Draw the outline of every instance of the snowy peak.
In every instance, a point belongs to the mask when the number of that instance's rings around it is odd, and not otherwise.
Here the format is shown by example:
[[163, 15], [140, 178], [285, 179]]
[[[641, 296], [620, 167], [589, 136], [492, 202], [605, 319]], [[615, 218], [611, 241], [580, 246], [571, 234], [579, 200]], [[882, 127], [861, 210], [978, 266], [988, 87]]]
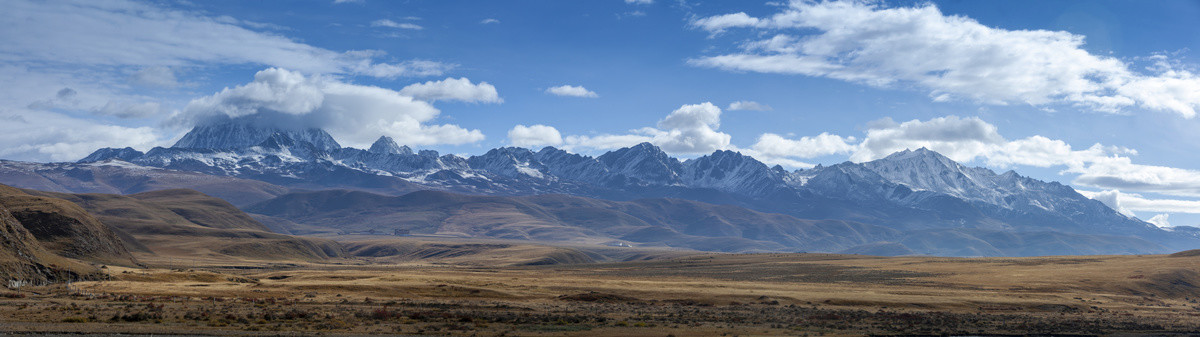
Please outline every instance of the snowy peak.
[[996, 175], [989, 170], [983, 169], [970, 169], [936, 152], [923, 148], [916, 150], [907, 150], [895, 153], [885, 158], [862, 164], [889, 180], [909, 186], [916, 189], [935, 191], [961, 197], [980, 197], [979, 192], [993, 189], [994, 182], [987, 178]]
[[197, 126], [190, 131], [172, 147], [176, 148], [197, 149], [242, 149], [259, 145], [276, 133], [283, 134], [295, 141], [307, 142], [324, 151], [332, 151], [340, 148], [339, 144], [327, 133], [321, 129], [311, 128], [300, 130], [291, 130], [272, 127], [265, 127], [235, 119], [235, 120]]
[[782, 175], [754, 158], [731, 151], [717, 151], [712, 154], [684, 162], [683, 180], [690, 186], [714, 188], [749, 195], [761, 195], [774, 189], [783, 187]]
[[407, 146], [400, 146], [390, 137], [386, 136], [382, 136], [377, 140], [375, 141], [369, 149], [368, 152], [380, 154], [411, 155], [415, 153]]
[[638, 185], [677, 185], [681, 183], [679, 175], [682, 170], [682, 164], [676, 159], [669, 156], [659, 148], [649, 143], [642, 143], [632, 147], [611, 151], [597, 158], [602, 163], [608, 167], [612, 173], [623, 176], [627, 179], [626, 183]]
[[144, 155], [145, 154], [130, 147], [120, 148], [103, 148], [96, 151], [84, 158], [78, 161], [78, 163], [85, 163], [98, 162], [113, 159], [118, 159], [124, 161], [131, 161]]
[[474, 169], [487, 171], [509, 177], [514, 177], [527, 176], [540, 179], [545, 178], [547, 171], [546, 167], [536, 160], [533, 152], [525, 148], [509, 147], [503, 147], [490, 150], [486, 154], [479, 156], [473, 156], [468, 159], [469, 166]]
[[553, 147], [548, 146], [535, 153], [535, 159], [545, 165], [549, 172], [556, 177], [583, 182], [598, 184], [603, 184], [609, 178], [610, 174], [609, 168], [595, 158], [572, 153]]

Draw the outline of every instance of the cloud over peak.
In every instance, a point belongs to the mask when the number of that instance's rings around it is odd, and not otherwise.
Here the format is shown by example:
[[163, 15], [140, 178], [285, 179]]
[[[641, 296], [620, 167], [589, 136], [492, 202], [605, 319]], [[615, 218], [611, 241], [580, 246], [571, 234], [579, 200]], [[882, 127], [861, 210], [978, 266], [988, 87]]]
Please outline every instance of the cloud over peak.
[[416, 145], [473, 143], [485, 139], [480, 130], [470, 130], [451, 124], [436, 125], [428, 124], [441, 113], [429, 103], [390, 89], [346, 83], [333, 78], [319, 75], [306, 76], [298, 72], [275, 68], [259, 71], [252, 82], [223, 90], [213, 95], [192, 100], [174, 120], [177, 124], [192, 125], [214, 117], [237, 117], [258, 115], [277, 125], [324, 128], [341, 142], [351, 146], [364, 147], [381, 135], [390, 136], [400, 143]]

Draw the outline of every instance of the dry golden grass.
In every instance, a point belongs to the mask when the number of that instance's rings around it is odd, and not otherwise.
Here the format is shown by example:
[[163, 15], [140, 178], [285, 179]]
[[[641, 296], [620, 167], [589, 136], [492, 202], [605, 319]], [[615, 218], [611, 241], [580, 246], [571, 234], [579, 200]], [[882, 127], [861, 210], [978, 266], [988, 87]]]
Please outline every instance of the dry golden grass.
[[388, 264], [380, 260], [344, 261], [343, 265], [296, 261], [287, 264], [213, 260], [203, 268], [108, 268], [113, 280], [75, 283], [73, 297], [60, 288], [39, 288], [40, 295], [0, 302], [0, 321], [15, 331], [65, 331], [182, 332], [270, 334], [286, 331], [356, 334], [373, 333], [410, 333], [452, 335], [679, 335], [914, 334], [1179, 332], [1200, 330], [1200, 256], [1103, 256], [971, 259], [911, 257], [895, 258], [818, 254], [699, 254], [652, 261], [541, 266], [517, 266], [501, 262], [511, 249], [541, 249], [504, 247], [494, 251], [495, 267], [414, 260]]

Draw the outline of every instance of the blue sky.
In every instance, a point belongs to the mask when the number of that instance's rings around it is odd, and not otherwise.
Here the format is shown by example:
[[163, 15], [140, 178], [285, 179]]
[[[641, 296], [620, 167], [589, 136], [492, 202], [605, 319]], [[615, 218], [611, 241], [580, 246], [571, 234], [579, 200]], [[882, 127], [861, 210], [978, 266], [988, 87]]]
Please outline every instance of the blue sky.
[[562, 1], [378, 1], [263, 2], [251, 1], [116, 1], [66, 2], [17, 0], [1, 16], [0, 75], [9, 84], [0, 93], [0, 158], [35, 161], [71, 161], [101, 147], [167, 147], [197, 122], [214, 115], [259, 115], [325, 128], [346, 146], [365, 147], [382, 133], [415, 147], [471, 156], [497, 146], [557, 146], [589, 155], [647, 140], [684, 159], [730, 148], [788, 168], [875, 159], [905, 148], [929, 147], [962, 162], [1068, 183], [1084, 193], [1141, 218], [1177, 225], [1200, 224], [1200, 123], [1200, 82], [1195, 51], [1200, 49], [1200, 3], [1192, 1], [944, 1], [932, 2]]

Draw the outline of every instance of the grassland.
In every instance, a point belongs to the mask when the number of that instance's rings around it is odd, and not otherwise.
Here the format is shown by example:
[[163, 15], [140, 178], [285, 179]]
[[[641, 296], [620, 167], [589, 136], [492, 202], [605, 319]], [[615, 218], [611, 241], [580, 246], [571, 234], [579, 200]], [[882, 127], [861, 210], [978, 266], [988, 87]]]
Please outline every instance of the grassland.
[[[682, 254], [644, 261], [555, 265], [503, 264], [503, 257], [518, 250], [519, 263], [539, 249], [560, 253], [562, 248], [543, 246], [516, 247], [493, 244], [477, 244], [487, 249], [474, 253], [489, 264], [460, 263], [452, 257], [407, 260], [359, 258], [325, 263], [233, 260], [177, 261], [142, 257], [152, 268], [108, 267], [109, 280], [30, 288], [4, 294], [0, 302], [0, 325], [10, 332], [71, 332], [182, 333], [266, 335], [319, 333], [333, 335], [388, 334], [514, 336], [598, 335], [603, 336], [954, 334], [1016, 334], [1039, 333], [1080, 334], [1200, 332], [1200, 254], [1013, 258], [981, 258], [879, 257], [815, 254]], [[394, 239], [404, 246], [429, 241]]]

